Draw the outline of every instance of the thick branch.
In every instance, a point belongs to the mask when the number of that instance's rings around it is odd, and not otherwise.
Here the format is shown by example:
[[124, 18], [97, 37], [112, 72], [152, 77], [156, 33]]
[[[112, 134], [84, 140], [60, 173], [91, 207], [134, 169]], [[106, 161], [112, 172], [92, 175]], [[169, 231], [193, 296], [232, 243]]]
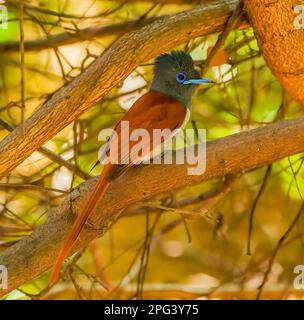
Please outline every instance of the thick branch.
[[213, 0], [209, 5], [200, 7], [174, 15], [159, 19], [152, 23], [138, 30], [128, 33], [110, 47], [105, 53], [89, 66], [87, 70], [64, 87], [59, 90], [19, 127], [0, 142], [0, 178], [6, 175], [42, 145], [74, 120], [94, 103], [101, 99], [110, 89], [117, 85], [125, 78], [140, 64], [151, 59], [161, 53], [172, 49], [190, 39], [221, 30], [238, 2], [237, 0]]
[[[304, 104], [304, 92], [303, 88], [304, 74], [304, 45], [304, 29], [295, 29], [294, 22], [296, 15], [293, 10], [293, 4], [297, 1], [291, 0], [245, 0], [245, 5], [258, 42], [264, 57], [266, 61], [273, 73], [283, 86], [292, 99], [294, 99]], [[303, 1], [298, 1], [299, 5]]]
[[[213, 141], [207, 143], [207, 165], [205, 173], [199, 176], [191, 176], [187, 174], [187, 165], [159, 165], [139, 166], [132, 169], [123, 176], [114, 181], [104, 198], [91, 218], [90, 225], [85, 227], [75, 246], [74, 251], [87, 246], [94, 238], [102, 236], [122, 210], [133, 204], [147, 199], [158, 194], [198, 183], [217, 177], [244, 172], [265, 165], [294, 154], [304, 152], [304, 118], [294, 120], [284, 121]], [[0, 296], [39, 275], [51, 266], [68, 231], [71, 227], [81, 202], [94, 185], [96, 179], [91, 179], [78, 187], [71, 194], [50, 216], [49, 220], [43, 225], [37, 228], [32, 235], [23, 239], [0, 255], [0, 265], [7, 265], [9, 274], [9, 290], [0, 292]]]

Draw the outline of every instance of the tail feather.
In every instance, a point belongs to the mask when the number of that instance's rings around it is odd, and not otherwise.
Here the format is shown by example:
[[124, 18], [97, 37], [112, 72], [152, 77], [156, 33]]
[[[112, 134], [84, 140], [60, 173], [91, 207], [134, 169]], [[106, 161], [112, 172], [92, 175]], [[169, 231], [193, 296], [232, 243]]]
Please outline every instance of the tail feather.
[[69, 253], [78, 237], [88, 218], [91, 213], [95, 209], [107, 190], [110, 184], [108, 178], [110, 171], [110, 167], [105, 167], [103, 172], [97, 183], [92, 191], [89, 195], [88, 198], [78, 216], [62, 247], [58, 256], [54, 264], [50, 279], [50, 285], [52, 286], [58, 279], [62, 264]]

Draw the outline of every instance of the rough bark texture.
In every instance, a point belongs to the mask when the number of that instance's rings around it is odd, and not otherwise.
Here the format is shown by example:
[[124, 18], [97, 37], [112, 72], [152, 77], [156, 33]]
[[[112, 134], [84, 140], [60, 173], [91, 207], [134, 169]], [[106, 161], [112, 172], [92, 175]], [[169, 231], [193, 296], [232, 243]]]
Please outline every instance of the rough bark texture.
[[[288, 156], [299, 153], [304, 151], [304, 118], [294, 120], [283, 121], [270, 125], [209, 142], [207, 146], [207, 169], [203, 175], [191, 176], [187, 174], [187, 165], [159, 165], [139, 166], [132, 169], [113, 183], [90, 220], [90, 226], [86, 225], [73, 250], [82, 248], [95, 238], [103, 235], [122, 210], [133, 204], [159, 194], [176, 189], [181, 188], [217, 177], [239, 173], [262, 166]], [[1, 296], [37, 276], [51, 266], [66, 235], [72, 224], [79, 209], [79, 205], [94, 185], [96, 179], [91, 179], [74, 190], [50, 216], [49, 220], [33, 232], [31, 236], [26, 237], [0, 255], [0, 264], [8, 266], [9, 276], [9, 289], [0, 291]]]
[[[244, 0], [245, 6], [247, 11], [257, 39], [264, 58], [275, 76], [280, 82], [290, 96], [292, 98], [304, 104], [304, 92], [303, 88], [304, 74], [304, 29], [297, 30], [294, 26], [294, 20], [296, 16], [293, 9], [294, 5], [296, 1], [292, 0]], [[302, 1], [298, 1], [298, 4], [302, 3]]]
[[172, 49], [190, 39], [221, 30], [239, 0], [217, 0], [207, 5], [162, 18], [138, 30], [128, 33], [115, 43], [84, 72], [64, 87], [59, 90], [30, 117], [26, 120], [23, 126], [19, 126], [0, 143], [0, 178], [6, 175], [42, 145], [74, 120], [94, 103], [101, 99], [109, 90], [118, 84], [125, 78], [140, 64], [153, 58], [161, 53]]

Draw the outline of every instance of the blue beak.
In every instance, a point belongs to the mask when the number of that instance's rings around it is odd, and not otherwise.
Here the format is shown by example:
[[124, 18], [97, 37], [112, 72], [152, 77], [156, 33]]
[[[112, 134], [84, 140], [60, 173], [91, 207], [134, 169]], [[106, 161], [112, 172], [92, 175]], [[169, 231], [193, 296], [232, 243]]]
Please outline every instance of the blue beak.
[[195, 85], [204, 84], [210, 84], [215, 82], [206, 78], [199, 78], [197, 79], [192, 79], [183, 81], [182, 85], [183, 84], [197, 84]]

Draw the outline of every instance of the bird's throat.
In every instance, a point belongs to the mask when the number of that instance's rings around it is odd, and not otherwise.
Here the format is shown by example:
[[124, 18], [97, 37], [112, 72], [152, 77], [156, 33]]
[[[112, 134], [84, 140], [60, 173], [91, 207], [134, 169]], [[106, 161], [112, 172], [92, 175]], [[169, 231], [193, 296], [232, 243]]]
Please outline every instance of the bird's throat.
[[179, 102], [186, 108], [190, 110], [191, 108], [191, 99], [192, 95], [184, 94], [180, 93], [173, 89], [171, 89], [160, 84], [156, 82], [157, 83], [152, 83], [151, 88], [150, 90], [153, 91], [159, 92], [168, 96]]

